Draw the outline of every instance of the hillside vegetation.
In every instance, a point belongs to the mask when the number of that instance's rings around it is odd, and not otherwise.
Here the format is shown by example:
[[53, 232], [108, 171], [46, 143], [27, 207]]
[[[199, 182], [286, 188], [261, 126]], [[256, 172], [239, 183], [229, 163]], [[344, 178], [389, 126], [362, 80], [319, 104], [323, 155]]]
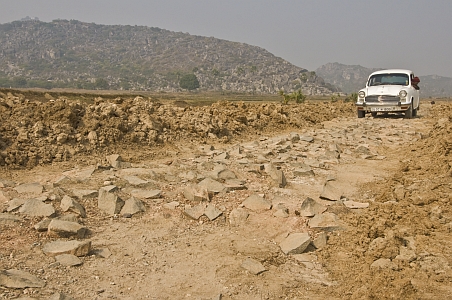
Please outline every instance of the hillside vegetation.
[[336, 90], [313, 72], [295, 66], [259, 47], [208, 37], [196, 36], [185, 33], [144, 26], [102, 25], [72, 20], [56, 20], [49, 23], [31, 20], [0, 24], [0, 87], [25, 87], [132, 90], [174, 91], [189, 90], [242, 92], [249, 93], [276, 93], [281, 90], [290, 92], [302, 89], [303, 94], [312, 95], [330, 94]]

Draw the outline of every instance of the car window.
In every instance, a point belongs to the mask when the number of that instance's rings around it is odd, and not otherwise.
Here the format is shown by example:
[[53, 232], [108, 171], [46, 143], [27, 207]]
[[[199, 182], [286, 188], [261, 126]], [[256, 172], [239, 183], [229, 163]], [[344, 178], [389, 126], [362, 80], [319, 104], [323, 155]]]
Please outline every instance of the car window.
[[369, 78], [368, 86], [389, 85], [402, 85], [407, 86], [409, 83], [409, 76], [406, 74], [390, 73], [392, 74], [378, 74], [374, 75]]

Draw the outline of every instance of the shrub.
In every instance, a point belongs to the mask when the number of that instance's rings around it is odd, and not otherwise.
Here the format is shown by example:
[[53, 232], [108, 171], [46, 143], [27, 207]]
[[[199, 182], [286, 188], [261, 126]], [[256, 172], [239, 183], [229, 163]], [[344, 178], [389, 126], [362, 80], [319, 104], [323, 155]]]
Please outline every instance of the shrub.
[[194, 90], [198, 88], [199, 88], [200, 85], [198, 80], [195, 74], [187, 74], [182, 76], [179, 82], [180, 87], [184, 89], [190, 90]]

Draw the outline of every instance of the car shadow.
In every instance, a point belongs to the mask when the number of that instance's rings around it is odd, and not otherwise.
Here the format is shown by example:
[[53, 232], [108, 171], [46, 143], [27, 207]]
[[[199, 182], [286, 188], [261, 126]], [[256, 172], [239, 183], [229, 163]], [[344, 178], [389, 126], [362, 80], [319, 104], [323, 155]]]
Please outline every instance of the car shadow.
[[[382, 114], [378, 114], [374, 117], [371, 118], [378, 119], [382, 119], [386, 118], [393, 119], [404, 119], [405, 117], [404, 113], [380, 113]], [[421, 117], [418, 115], [416, 116], [414, 116], [410, 119], [417, 119]]]

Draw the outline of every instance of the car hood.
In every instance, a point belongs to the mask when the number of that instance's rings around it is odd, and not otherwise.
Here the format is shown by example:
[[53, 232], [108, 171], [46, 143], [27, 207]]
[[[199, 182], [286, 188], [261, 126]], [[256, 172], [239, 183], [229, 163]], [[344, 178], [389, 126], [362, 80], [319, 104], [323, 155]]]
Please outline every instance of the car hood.
[[374, 86], [365, 88], [366, 96], [371, 95], [392, 95], [397, 96], [399, 93], [404, 87], [405, 86], [397, 85], [381, 85], [379, 86]]

